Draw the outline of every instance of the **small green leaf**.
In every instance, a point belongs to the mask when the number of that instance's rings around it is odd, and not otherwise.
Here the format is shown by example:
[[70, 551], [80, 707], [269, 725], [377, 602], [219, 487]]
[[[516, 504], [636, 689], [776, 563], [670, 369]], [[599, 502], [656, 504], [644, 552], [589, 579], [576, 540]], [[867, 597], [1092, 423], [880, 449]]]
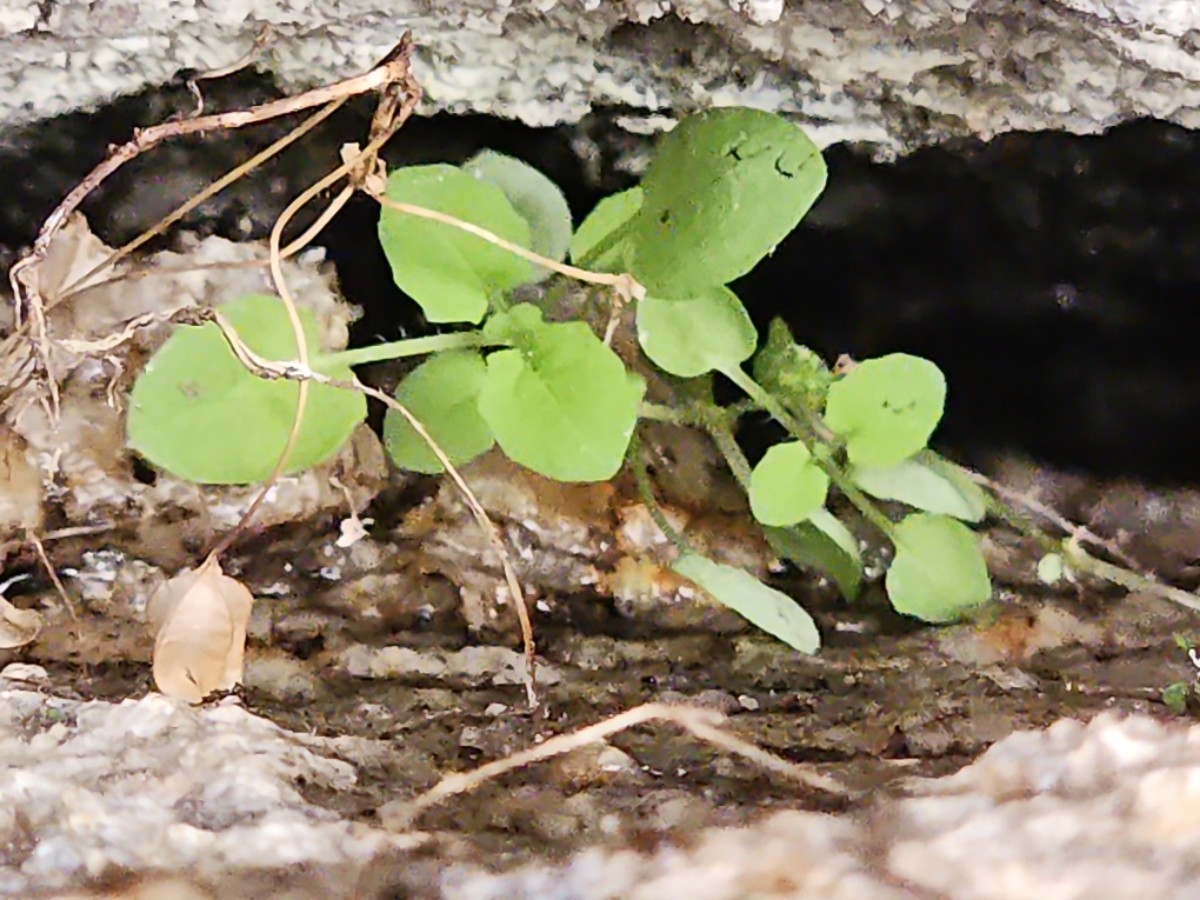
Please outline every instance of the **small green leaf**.
[[[291, 431], [300, 386], [294, 381], [260, 379], [248, 371], [235, 357], [216, 324], [179, 327], [149, 361], [133, 388], [126, 427], [130, 446], [150, 462], [183, 479], [204, 484], [247, 484], [266, 480], [278, 462]], [[289, 458], [288, 473], [295, 473], [319, 464], [337, 452], [366, 414], [365, 398], [356, 392], [314, 383], [310, 386], [298, 441]], [[276, 296], [248, 295], [221, 307], [243, 341], [256, 353], [272, 362], [297, 359], [296, 340], [284, 305]], [[340, 380], [352, 379], [352, 372], [345, 366], [323, 365], [318, 354], [316, 321], [308, 310], [299, 309], [314, 370]]]
[[582, 322], [543, 323], [535, 306], [522, 304], [509, 310], [497, 330], [503, 332], [514, 348], [492, 353], [487, 359], [487, 375], [479, 399], [479, 410], [506, 454], [514, 461], [546, 476], [561, 481], [590, 482], [610, 479], [620, 469], [635, 425], [645, 385], [639, 377], [627, 372], [620, 358]]
[[738, 297], [725, 286], [716, 286], [702, 291], [692, 298], [671, 300], [648, 296], [637, 304], [637, 329], [640, 344], [653, 363], [670, 374], [686, 378], [696, 377], [712, 371], [735, 367], [751, 356], [757, 346], [757, 333], [753, 323]]
[[851, 601], [857, 597], [863, 578], [863, 566], [857, 541], [845, 526], [826, 509], [818, 509], [808, 520], [786, 528], [764, 528], [765, 533], [773, 551], [804, 569], [814, 569], [834, 581], [845, 598]]
[[1054, 585], [1062, 579], [1066, 572], [1065, 562], [1061, 554], [1055, 553], [1047, 553], [1039, 560], [1036, 572], [1038, 580], [1042, 583], [1048, 585]]
[[[402, 380], [394, 397], [417, 418], [454, 465], [461, 465], [490, 449], [494, 443], [492, 432], [478, 412], [478, 397], [486, 375], [486, 365], [481, 355], [471, 351], [453, 351], [438, 354], [419, 366]], [[403, 469], [428, 474], [443, 472], [442, 465], [424, 440], [400, 413], [389, 408], [384, 420], [383, 437], [389, 454], [397, 466]]]
[[[577, 265], [586, 265], [591, 271], [619, 273], [628, 269], [632, 246], [627, 237], [618, 234], [618, 230], [628, 232], [633, 219], [642, 205], [644, 194], [641, 188], [636, 186], [601, 200], [577, 230], [571, 242], [570, 253], [571, 260]], [[588, 259], [594, 251], [599, 251], [596, 260]], [[602, 243], [611, 244], [605, 250]]]
[[[500, 188], [516, 211], [530, 226], [532, 251], [555, 261], [561, 261], [565, 258], [572, 239], [572, 216], [565, 197], [557, 185], [541, 171], [518, 159], [490, 150], [484, 150], [463, 165], [465, 171]], [[541, 282], [552, 274], [550, 270], [534, 265], [533, 282]]]
[[816, 652], [820, 646], [820, 635], [810, 615], [790, 597], [764, 584], [744, 570], [716, 563], [696, 553], [685, 553], [671, 567], [674, 572], [696, 584], [715, 600], [732, 609], [758, 627], [800, 652], [810, 654]]
[[825, 413], [825, 421], [832, 430], [846, 439], [850, 462], [857, 466], [883, 468], [896, 465], [924, 448], [943, 414], [946, 395], [946, 380], [936, 365], [928, 360], [904, 354], [892, 354], [860, 363], [830, 387]]
[[[431, 322], [480, 322], [493, 298], [531, 279], [532, 264], [512, 253], [449, 224], [430, 220], [383, 206], [380, 217], [379, 238], [397, 285], [415, 299]], [[521, 247], [530, 246], [530, 225], [518, 214], [501, 189], [452, 165], [429, 165], [398, 169], [389, 176], [386, 194], [391, 200], [432, 209], [485, 229]]]
[[1194, 645], [1190, 638], [1184, 634], [1177, 632], [1173, 633], [1173, 640], [1178, 648], [1186, 652], [1191, 650]]
[[1192, 686], [1188, 682], [1180, 681], [1169, 684], [1162, 690], [1161, 695], [1162, 702], [1172, 714], [1179, 716], [1185, 715], [1188, 710], [1188, 704], [1193, 692]]
[[713, 109], [685, 119], [662, 139], [641, 183], [646, 196], [633, 225], [633, 273], [652, 294], [665, 297], [685, 297], [707, 287], [726, 283], [748, 272], [794, 229], [824, 188], [827, 170], [818, 148], [799, 127], [772, 113], [746, 108]]
[[782, 319], [776, 318], [770, 323], [766, 342], [753, 361], [753, 378], [765, 389], [776, 396], [791, 408], [818, 411], [824, 408], [829, 388], [833, 381], [833, 376], [824, 361], [812, 350], [795, 342], [788, 326]]
[[967, 522], [979, 523], [986, 516], [987, 502], [982, 489], [965, 475], [962, 470], [926, 449], [913, 457], [890, 467], [852, 467], [849, 474], [854, 482], [864, 491], [877, 499], [901, 502], [921, 510], [949, 515]]
[[749, 495], [752, 513], [757, 521], [768, 526], [784, 527], [803, 521], [823, 506], [828, 492], [829, 478], [816, 463], [806, 445], [799, 440], [773, 445], [754, 468], [751, 474]]
[[947, 516], [927, 513], [918, 513], [909, 516], [895, 526], [896, 555], [886, 575], [885, 584], [890, 601], [897, 611], [933, 623], [956, 621], [967, 611], [988, 601], [991, 596], [991, 584], [977, 535], [963, 524]]

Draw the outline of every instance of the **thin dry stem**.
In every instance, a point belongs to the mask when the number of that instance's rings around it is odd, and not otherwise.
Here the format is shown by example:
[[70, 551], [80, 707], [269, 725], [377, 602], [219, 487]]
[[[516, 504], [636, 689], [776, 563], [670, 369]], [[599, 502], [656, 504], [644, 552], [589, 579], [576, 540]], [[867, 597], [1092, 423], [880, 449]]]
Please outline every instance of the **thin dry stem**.
[[370, 194], [382, 205], [407, 214], [449, 225], [471, 234], [536, 264], [563, 275], [588, 283], [613, 287], [623, 296], [639, 300], [645, 297], [645, 288], [629, 273], [616, 274], [595, 272], [558, 262], [512, 242], [484, 228], [432, 209], [397, 201], [375, 192]]
[[[100, 272], [112, 267], [171, 226], [201, 204], [261, 165], [306, 134], [344, 105], [348, 98], [341, 98], [323, 108], [263, 150], [237, 166], [177, 207], [140, 235], [114, 251], [84, 274], [66, 286], [60, 293], [60, 299], [68, 298]], [[286, 258], [305, 246], [307, 242], [294, 241], [281, 253]]]
[[551, 738], [542, 743], [467, 772], [447, 775], [433, 787], [410, 801], [393, 801], [379, 810], [384, 826], [393, 831], [408, 831], [426, 810], [448, 798], [471, 791], [508, 772], [573, 751], [604, 740], [614, 734], [653, 721], [663, 721], [679, 726], [697, 738], [718, 748], [744, 757], [767, 770], [819, 791], [837, 796], [848, 796], [850, 792], [847, 787], [835, 779], [784, 760], [753, 743], [718, 728], [726, 720], [723, 715], [711, 709], [650, 703], [629, 710], [592, 725]]
[[[321, 192], [349, 175], [351, 181], [305, 234], [306, 240], [316, 235], [354, 194], [356, 166], [370, 167], [379, 151], [411, 115], [420, 99], [421, 92], [408, 70], [408, 43], [405, 39], [384, 64], [401, 66], [389, 85], [402, 91], [403, 97], [385, 93], [379, 104], [393, 112], [385, 126], [380, 126], [378, 117], [373, 121], [371, 141], [364, 150], [348, 159], [293, 200], [274, 223], [269, 242], [269, 256], [272, 279], [286, 310], [296, 343], [299, 364], [307, 370], [309, 359], [307, 341], [298, 311], [288, 288], [282, 268], [281, 245], [283, 230], [296, 213]], [[209, 558], [214, 559], [226, 550], [246, 528], [285, 469], [300, 435], [309, 392], [308, 379], [299, 381], [296, 409], [287, 441], [276, 465], [235, 527], [210, 551]]]
[[296, 96], [274, 101], [247, 109], [171, 122], [136, 131], [132, 139], [114, 151], [71, 190], [44, 222], [30, 252], [15, 263], [9, 271], [15, 326], [21, 328], [27, 314], [32, 323], [33, 354], [45, 378], [51, 415], [56, 421], [59, 414], [59, 390], [51, 359], [49, 338], [45, 318], [45, 302], [38, 283], [38, 271], [47, 254], [54, 237], [90, 193], [127, 162], [166, 140], [221, 129], [236, 129], [367, 92], [409, 83], [408, 53], [411, 38], [407, 34], [381, 63], [364, 74]]
[[295, 362], [276, 362], [264, 359], [246, 345], [230, 322], [218, 310], [206, 309], [205, 315], [218, 326], [231, 350], [246, 369], [261, 378], [310, 381], [343, 389], [356, 391], [381, 402], [403, 416], [430, 448], [464, 497], [469, 509], [497, 552], [508, 589], [512, 597], [521, 628], [526, 666], [524, 684], [531, 709], [536, 709], [539, 703], [536, 688], [536, 645], [524, 593], [502, 538], [480, 502], [461, 474], [417, 418], [394, 398], [357, 380], [347, 381], [332, 378]]

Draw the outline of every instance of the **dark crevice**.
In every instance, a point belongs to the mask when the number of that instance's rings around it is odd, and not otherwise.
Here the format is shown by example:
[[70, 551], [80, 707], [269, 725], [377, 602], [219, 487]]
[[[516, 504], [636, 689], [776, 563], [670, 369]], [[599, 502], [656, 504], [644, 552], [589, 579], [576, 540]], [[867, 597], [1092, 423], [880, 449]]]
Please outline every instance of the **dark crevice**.
[[[759, 268], [734, 286], [761, 325], [782, 314], [798, 336], [831, 360], [843, 352], [863, 357], [899, 350], [927, 356], [946, 369], [950, 387], [949, 410], [938, 440], [971, 459], [1013, 449], [1065, 468], [1165, 482], [1196, 482], [1195, 449], [1200, 433], [1200, 365], [1193, 308], [1200, 275], [1200, 192], [1196, 191], [1200, 136], [1175, 126], [1139, 121], [1084, 139], [1056, 133], [1006, 135], [989, 143], [970, 141], [920, 151], [892, 165], [877, 164], [852, 147], [830, 148], [828, 189], [804, 223]], [[134, 129], [194, 112], [195, 99], [180, 82], [116, 101], [96, 113], [77, 113], [0, 133], [0, 180], [9, 193], [0, 215], [0, 263], [10, 261], [65, 192]], [[614, 129], [613, 110], [578, 128], [534, 129], [491, 117], [442, 115], [412, 121], [383, 153], [390, 165], [463, 161], [485, 146], [522, 157], [562, 184], [577, 220], [606, 192], [630, 183], [615, 158], [644, 142]], [[94, 228], [110, 244], [127, 240], [192, 193], [296, 124], [296, 118], [229, 134], [189, 139], [156, 150], [119, 172], [83, 206]], [[350, 105], [280, 158], [188, 216], [184, 228], [239, 239], [261, 238], [289, 199], [335, 165], [340, 144], [364, 139], [372, 109], [365, 97]], [[395, 288], [374, 234], [378, 212], [371, 200], [353, 200], [320, 237], [348, 299], [366, 311], [351, 335], [356, 345], [426, 330], [414, 305]], [[245, 72], [203, 85], [207, 111], [245, 107], [281, 95], [268, 77]], [[600, 148], [600, 159], [581, 160], [576, 151], [584, 133]]]

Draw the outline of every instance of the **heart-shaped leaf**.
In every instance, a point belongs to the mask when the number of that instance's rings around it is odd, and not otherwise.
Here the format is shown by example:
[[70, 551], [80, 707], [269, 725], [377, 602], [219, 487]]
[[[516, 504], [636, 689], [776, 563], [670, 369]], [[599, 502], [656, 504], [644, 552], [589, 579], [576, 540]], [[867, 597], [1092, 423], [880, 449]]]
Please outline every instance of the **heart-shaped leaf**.
[[644, 200], [634, 222], [631, 238], [634, 248], [633, 273], [651, 294], [664, 297], [688, 297], [703, 289], [724, 284], [748, 272], [794, 229], [824, 188], [827, 170], [818, 148], [800, 128], [775, 114], [748, 108], [713, 109], [687, 118], [662, 138], [643, 179]]
[[715, 286], [686, 299], [671, 300], [648, 296], [638, 302], [637, 329], [640, 344], [653, 363], [668, 373], [687, 378], [735, 367], [752, 355], [757, 345], [757, 332], [749, 315], [736, 295], [725, 286]]
[[[454, 465], [461, 465], [490, 449], [494, 443], [492, 432], [478, 411], [478, 398], [488, 369], [481, 355], [470, 351], [450, 351], [435, 356], [418, 367], [402, 380], [394, 397], [413, 414]], [[429, 474], [441, 473], [443, 467], [426, 442], [400, 413], [390, 408], [385, 416], [383, 433], [386, 448], [396, 465], [403, 469]]]
[[[296, 381], [262, 379], [249, 372], [234, 355], [217, 325], [211, 324], [179, 327], [148, 363], [132, 390], [126, 430], [131, 447], [152, 463], [181, 478], [200, 484], [247, 484], [265, 480], [276, 466], [292, 428], [300, 388]], [[319, 464], [337, 452], [366, 414], [365, 398], [357, 392], [311, 383], [299, 438], [289, 457], [288, 472], [297, 472]], [[221, 308], [244, 342], [259, 355], [271, 361], [296, 360], [298, 351], [287, 311], [278, 298], [265, 295], [248, 295]], [[314, 370], [343, 381], [354, 377], [349, 367], [320, 361], [315, 320], [307, 310], [299, 310]]]
[[640, 378], [627, 372], [620, 358], [582, 322], [544, 323], [538, 308], [523, 303], [489, 322], [488, 334], [512, 344], [514, 348], [493, 352], [487, 359], [487, 375], [479, 397], [479, 411], [507, 455], [516, 462], [555, 480], [584, 482], [608, 480], [620, 469], [637, 419], [638, 409], [645, 387]]
[[[528, 281], [533, 275], [531, 264], [520, 257], [460, 228], [383, 206], [380, 217], [379, 238], [397, 286], [414, 298], [431, 322], [480, 322], [493, 298]], [[393, 200], [430, 209], [483, 228], [521, 247], [530, 247], [530, 225], [521, 217], [500, 188], [452, 165], [429, 165], [397, 169], [388, 178], [386, 196]]]

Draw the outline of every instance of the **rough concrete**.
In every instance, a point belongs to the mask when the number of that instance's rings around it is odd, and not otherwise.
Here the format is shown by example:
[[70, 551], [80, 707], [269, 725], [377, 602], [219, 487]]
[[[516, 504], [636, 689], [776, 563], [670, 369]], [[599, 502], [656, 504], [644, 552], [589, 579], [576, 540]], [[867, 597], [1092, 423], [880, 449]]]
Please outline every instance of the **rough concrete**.
[[1165, 727], [1148, 718], [1104, 715], [1086, 725], [1065, 719], [1044, 732], [1019, 732], [999, 742], [977, 762], [948, 778], [914, 781], [906, 799], [874, 802], [858, 817], [780, 811], [747, 828], [706, 829], [680, 847], [668, 842], [650, 852], [596, 847], [560, 862], [486, 871], [482, 860], [429, 833], [393, 834], [335, 811], [338, 795], [354, 789], [359, 770], [404, 751], [391, 742], [296, 735], [234, 705], [195, 709], [154, 695], [117, 704], [56, 697], [38, 666], [10, 666], [0, 677], [0, 837], [0, 895], [28, 897], [106, 880], [122, 869], [131, 878], [188, 878], [186, 882], [139, 881], [96, 897], [445, 897], [459, 900], [657, 898], [807, 897], [888, 900], [910, 897], [1007, 898], [1035, 896], [1113, 900], [1138, 895], [1172, 898], [1196, 897], [1200, 728]]
[[1158, 117], [1190, 126], [1200, 121], [1200, 6], [1191, 0], [679, 0], [469, 0], [442, 4], [405, 0], [321, 0], [300, 4], [284, 0], [6, 0], [0, 4], [0, 123], [11, 124], [101, 103], [116, 94], [163, 82], [182, 68], [205, 70], [227, 66], [250, 48], [255, 34], [268, 24], [274, 37], [261, 61], [293, 89], [357, 73], [385, 53], [405, 29], [411, 29], [422, 48], [419, 73], [434, 109], [492, 112], [537, 124], [577, 121], [595, 106], [629, 106], [656, 128], [663, 123], [653, 116], [713, 104], [748, 104], [794, 113], [822, 144], [864, 140], [888, 153], [959, 135], [1053, 128], [1089, 133], [1134, 116]]

